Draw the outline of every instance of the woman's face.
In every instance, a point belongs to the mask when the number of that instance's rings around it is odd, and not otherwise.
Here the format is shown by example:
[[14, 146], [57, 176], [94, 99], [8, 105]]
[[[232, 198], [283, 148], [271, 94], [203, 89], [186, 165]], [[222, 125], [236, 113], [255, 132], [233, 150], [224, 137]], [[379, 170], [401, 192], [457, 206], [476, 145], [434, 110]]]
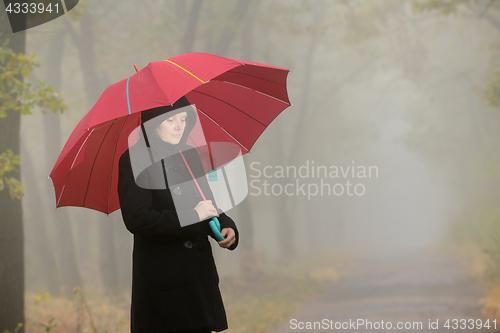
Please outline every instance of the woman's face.
[[186, 124], [187, 112], [181, 112], [169, 118], [164, 121], [157, 127], [156, 132], [159, 137], [165, 142], [175, 145], [179, 143], [182, 137]]

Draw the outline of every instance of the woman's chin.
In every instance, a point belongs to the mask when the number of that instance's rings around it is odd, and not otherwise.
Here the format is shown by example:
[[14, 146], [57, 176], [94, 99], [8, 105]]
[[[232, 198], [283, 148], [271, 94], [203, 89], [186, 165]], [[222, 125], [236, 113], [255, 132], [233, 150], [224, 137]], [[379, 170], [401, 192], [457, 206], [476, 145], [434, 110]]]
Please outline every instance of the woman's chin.
[[163, 141], [170, 144], [175, 145], [176, 145], [180, 142], [180, 138], [169, 138], [167, 139], [162, 139], [162, 141]]
[[173, 144], [171, 145], [175, 145], [179, 144], [180, 140], [181, 139], [176, 139], [178, 140], [169, 140], [169, 143]]

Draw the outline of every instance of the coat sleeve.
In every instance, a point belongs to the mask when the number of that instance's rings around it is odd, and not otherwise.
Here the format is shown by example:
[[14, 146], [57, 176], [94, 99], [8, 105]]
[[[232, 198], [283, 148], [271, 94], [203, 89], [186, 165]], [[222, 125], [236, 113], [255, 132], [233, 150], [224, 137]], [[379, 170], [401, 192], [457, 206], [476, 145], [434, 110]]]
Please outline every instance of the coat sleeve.
[[[232, 228], [235, 232], [235, 243], [228, 248], [228, 250], [233, 250], [238, 246], [239, 240], [239, 232], [236, 226], [236, 225], [232, 219], [224, 213], [219, 213], [219, 217], [218, 219], [220, 223], [221, 227], [221, 230], [225, 228]], [[215, 240], [215, 237], [210, 228], [210, 234]]]
[[170, 236], [176, 237], [187, 233], [198, 232], [200, 228], [199, 223], [197, 223], [183, 227], [180, 226], [179, 215], [183, 214], [187, 218], [191, 220], [196, 220], [199, 218], [197, 213], [194, 209], [185, 211], [165, 210], [158, 211], [152, 208], [152, 194], [151, 190], [142, 188], [137, 185], [133, 175], [129, 152], [127, 150], [121, 157], [119, 163], [119, 169], [118, 192], [123, 219], [127, 229], [132, 233], [147, 237]]

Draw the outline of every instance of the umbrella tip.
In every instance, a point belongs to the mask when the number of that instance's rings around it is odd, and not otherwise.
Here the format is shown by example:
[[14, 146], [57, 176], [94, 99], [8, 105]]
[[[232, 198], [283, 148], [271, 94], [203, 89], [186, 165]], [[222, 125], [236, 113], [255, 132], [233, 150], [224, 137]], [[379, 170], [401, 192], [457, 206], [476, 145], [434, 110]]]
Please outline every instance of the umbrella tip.
[[139, 70], [138, 66], [135, 64], [134, 63], [134, 67], [136, 71], [137, 73]]

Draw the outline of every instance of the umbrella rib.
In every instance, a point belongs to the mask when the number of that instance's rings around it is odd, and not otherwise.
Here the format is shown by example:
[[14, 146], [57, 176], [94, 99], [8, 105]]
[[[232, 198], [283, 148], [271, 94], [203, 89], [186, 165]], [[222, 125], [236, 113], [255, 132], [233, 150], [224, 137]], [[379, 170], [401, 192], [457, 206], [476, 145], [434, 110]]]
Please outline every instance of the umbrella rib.
[[284, 101], [280, 99], [270, 95], [258, 90], [249, 88], [249, 87], [232, 82], [228, 81], [212, 80], [210, 81], [217, 81], [217, 82], [229, 84], [243, 88], [259, 93], [265, 96], [273, 99], [288, 105], [292, 105], [288, 102]]
[[108, 191], [107, 210], [108, 214], [109, 214], [110, 206], [109, 208], [111, 193], [111, 185], [112, 181], [113, 169], [116, 151], [118, 144], [119, 139], [121, 135], [126, 122], [128, 119], [129, 115], [126, 115], [124, 119], [121, 127], [117, 137], [112, 156], [112, 160], [110, 172], [111, 178], [110, 176]]
[[235, 138], [226, 130], [221, 126], [212, 118], [200, 109], [198, 107], [197, 110], [203, 114], [214, 123], [228, 135], [236, 142], [248, 152], [249, 152], [249, 149], [248, 149]]
[[235, 109], [244, 114], [255, 121], [260, 124], [266, 128], [266, 125], [257, 119], [253, 117], [247, 113], [238, 108], [231, 104], [219, 98], [196, 90], [192, 90], [192, 92], [195, 92], [206, 96], [220, 101], [230, 106]]
[[88, 193], [88, 190], [90, 185], [91, 179], [96, 161], [101, 148], [105, 140], [105, 139], [109, 133], [110, 130], [116, 121], [116, 120], [117, 119], [113, 120], [111, 125], [108, 128], [106, 133], [103, 138], [95, 155], [95, 157], [92, 165], [90, 174], [89, 175], [89, 179], [85, 193], [83, 202], [82, 207], [85, 207], [85, 204]]
[[95, 129], [95, 127], [87, 136], [87, 137], [80, 147], [78, 152], [75, 157], [68, 173], [62, 189], [56, 204], [56, 209], [59, 205], [60, 201], [62, 198], [64, 190], [74, 165], [81, 151], [81, 150]]

